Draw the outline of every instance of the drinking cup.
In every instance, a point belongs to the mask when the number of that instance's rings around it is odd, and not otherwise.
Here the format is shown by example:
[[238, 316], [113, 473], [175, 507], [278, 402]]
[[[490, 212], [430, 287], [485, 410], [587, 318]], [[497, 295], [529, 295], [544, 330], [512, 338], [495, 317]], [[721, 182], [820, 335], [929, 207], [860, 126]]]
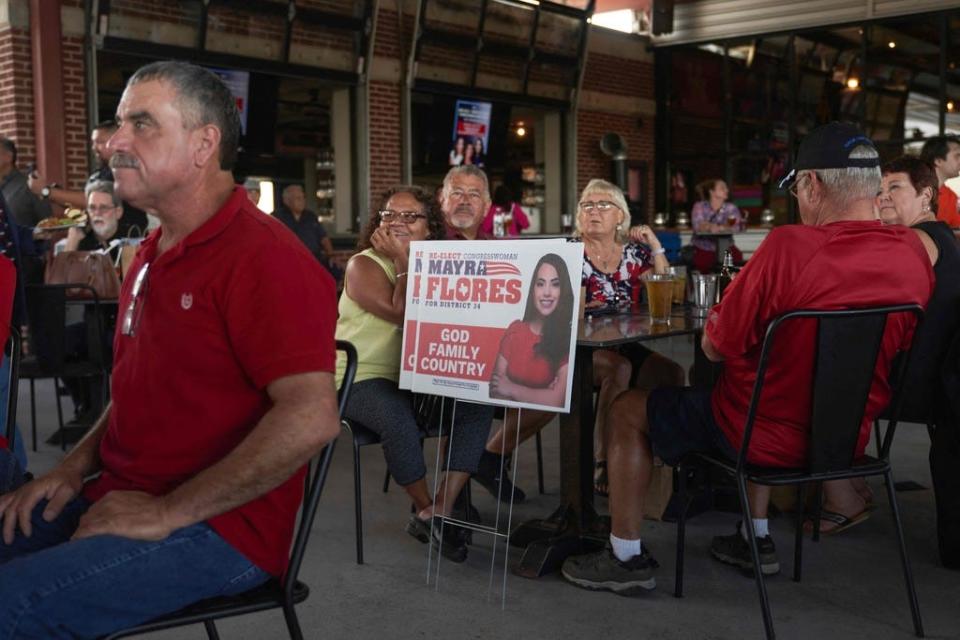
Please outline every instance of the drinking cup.
[[655, 324], [660, 323], [669, 323], [670, 319], [674, 285], [674, 277], [669, 274], [650, 274], [645, 279], [645, 283], [648, 301], [648, 306], [651, 322]]
[[694, 313], [698, 315], [706, 315], [715, 302], [716, 298], [717, 284], [717, 278], [716, 274], [702, 274], [696, 273], [692, 275]]
[[686, 300], [686, 272], [685, 267], [671, 266], [668, 272], [674, 277], [673, 288], [673, 293], [672, 300], [674, 304], [683, 304]]

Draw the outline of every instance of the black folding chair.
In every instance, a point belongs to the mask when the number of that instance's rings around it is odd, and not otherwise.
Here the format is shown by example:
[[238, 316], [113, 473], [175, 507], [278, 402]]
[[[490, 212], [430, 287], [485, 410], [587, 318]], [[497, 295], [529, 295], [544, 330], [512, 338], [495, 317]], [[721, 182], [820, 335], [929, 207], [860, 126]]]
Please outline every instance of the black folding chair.
[[[888, 315], [899, 313], [913, 313], [920, 322], [924, 310], [918, 305], [900, 305], [874, 308], [833, 311], [801, 310], [786, 313], [770, 323], [764, 339], [756, 379], [747, 415], [742, 444], [736, 462], [711, 454], [695, 453], [683, 458], [675, 476], [681, 504], [677, 525], [677, 549], [675, 597], [683, 597], [683, 563], [686, 511], [691, 501], [686, 486], [691, 468], [704, 463], [718, 468], [736, 478], [745, 529], [748, 537], [767, 638], [775, 637], [767, 593], [760, 565], [758, 548], [747, 497], [747, 482], [770, 486], [798, 485], [798, 497], [794, 557], [794, 580], [800, 582], [803, 529], [803, 483], [817, 482], [814, 519], [815, 538], [819, 533], [819, 510], [820, 484], [824, 481], [883, 475], [896, 530], [899, 550], [916, 636], [923, 637], [922, 624], [910, 565], [906, 550], [889, 460], [889, 454], [901, 398], [895, 389], [891, 406], [892, 420], [877, 458], [866, 456], [856, 457], [855, 451]], [[758, 467], [747, 462], [752, 430], [774, 341], [784, 324], [796, 319], [812, 319], [818, 322], [815, 350], [807, 467], [796, 469]], [[898, 380], [903, 380], [909, 356], [901, 359]]]
[[4, 432], [8, 445], [9, 450], [13, 451], [16, 437], [16, 420], [18, 397], [18, 390], [19, 370], [21, 358], [21, 338], [19, 330], [11, 324], [10, 329], [10, 336], [6, 344], [5, 356], [9, 358], [9, 368], [7, 378], [7, 384], [8, 394], [5, 400], [7, 408], [6, 421]]
[[[309, 586], [297, 579], [332, 458], [336, 440], [332, 440], [311, 464], [307, 478], [300, 518], [287, 571], [281, 581], [272, 579], [265, 584], [241, 595], [208, 599], [190, 606], [178, 612], [136, 627], [116, 632], [107, 636], [107, 640], [195, 624], [203, 623], [210, 640], [218, 640], [219, 636], [215, 624], [215, 620], [277, 608], [282, 608], [291, 640], [302, 640], [303, 636], [294, 606], [306, 600], [310, 591]], [[345, 351], [347, 358], [345, 374], [338, 391], [338, 406], [340, 417], [346, 405], [356, 370], [357, 360], [356, 350], [351, 343], [337, 340], [336, 345], [338, 351]]]
[[[106, 405], [109, 374], [108, 364], [109, 357], [104, 336], [102, 306], [98, 295], [93, 287], [83, 284], [28, 285], [25, 289], [31, 353], [20, 365], [20, 377], [29, 380], [30, 393], [32, 449], [37, 451], [37, 435], [35, 385], [36, 379], [53, 378], [59, 428], [61, 448], [65, 449], [64, 424], [58, 383], [65, 378], [100, 378], [101, 409]], [[68, 291], [85, 291], [93, 310], [90, 319], [94, 324], [93, 331], [88, 331], [87, 358], [83, 360], [69, 360], [67, 350], [66, 311]]]

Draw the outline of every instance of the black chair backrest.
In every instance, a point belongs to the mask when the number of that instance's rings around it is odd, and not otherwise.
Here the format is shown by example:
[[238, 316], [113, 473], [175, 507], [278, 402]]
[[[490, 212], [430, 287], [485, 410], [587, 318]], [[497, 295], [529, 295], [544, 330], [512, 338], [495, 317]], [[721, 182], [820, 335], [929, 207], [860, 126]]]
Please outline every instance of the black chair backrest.
[[[285, 594], [289, 599], [295, 586], [318, 506], [320, 497], [330, 465], [336, 439], [333, 439], [324, 449], [309, 469], [300, 520], [291, 552], [288, 568], [283, 580], [283, 587]], [[356, 372], [358, 357], [355, 347], [349, 342], [336, 340], [336, 349], [346, 353], [346, 369], [338, 391], [338, 419], [342, 419]]]
[[[773, 320], [767, 328], [744, 432], [744, 439], [738, 460], [738, 468], [744, 468], [754, 422], [774, 341], [790, 320], [811, 319], [817, 322], [814, 365], [812, 385], [808, 463], [810, 472], [819, 473], [849, 468], [853, 462], [888, 316], [899, 313], [913, 313], [919, 325], [924, 310], [919, 305], [912, 304], [845, 310], [799, 310], [786, 313]], [[900, 395], [895, 388], [890, 408], [896, 417], [901, 400]], [[902, 370], [892, 379], [903, 380], [910, 356], [898, 360]]]
[[10, 326], [10, 337], [6, 343], [5, 354], [9, 359], [9, 366], [7, 380], [8, 395], [4, 400], [7, 406], [6, 421], [4, 428], [5, 437], [8, 443], [8, 448], [12, 451], [14, 447], [18, 393], [19, 367], [22, 349], [20, 331], [14, 326]]
[[[41, 370], [45, 372], [55, 372], [61, 369], [67, 356], [66, 349], [66, 311], [67, 291], [81, 289], [87, 291], [94, 310], [92, 317], [96, 324], [95, 335], [102, 338], [100, 303], [99, 297], [93, 287], [78, 283], [61, 284], [28, 285], [25, 289], [31, 351], [36, 357]], [[92, 360], [103, 363], [103, 343], [87, 345]]]

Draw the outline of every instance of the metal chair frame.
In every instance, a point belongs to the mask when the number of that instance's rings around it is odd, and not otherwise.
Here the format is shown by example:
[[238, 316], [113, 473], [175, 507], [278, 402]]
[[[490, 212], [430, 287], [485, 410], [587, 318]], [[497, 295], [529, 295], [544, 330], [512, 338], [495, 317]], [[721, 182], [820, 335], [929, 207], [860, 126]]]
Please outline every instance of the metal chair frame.
[[[799, 310], [787, 313], [773, 320], [766, 331], [740, 449], [735, 462], [716, 455], [697, 453], [686, 456], [677, 467], [675, 477], [682, 507], [677, 521], [677, 549], [675, 597], [683, 596], [683, 564], [686, 512], [691, 500], [686, 487], [692, 464], [705, 462], [735, 477], [750, 550], [767, 639], [775, 636], [767, 592], [760, 566], [759, 553], [747, 496], [747, 482], [770, 486], [798, 484], [798, 504], [795, 533], [793, 581], [801, 580], [803, 525], [803, 487], [806, 482], [817, 482], [814, 519], [814, 540], [819, 539], [819, 522], [820, 486], [823, 481], [880, 475], [884, 478], [896, 531], [899, 553], [916, 635], [923, 638], [922, 623], [911, 569], [906, 550], [889, 459], [889, 454], [902, 397], [895, 389], [892, 398], [892, 420], [881, 445], [879, 458], [864, 456], [854, 460], [856, 440], [862, 421], [887, 318], [893, 313], [913, 313], [920, 323], [924, 310], [918, 305], [897, 305], [863, 309], [835, 310]], [[747, 459], [752, 432], [776, 331], [787, 321], [800, 318], [818, 319], [814, 375], [808, 467], [800, 469], [763, 468], [748, 464]], [[855, 360], [859, 355], [865, 379], [849, 383], [845, 380], [846, 389], [830, 388], [831, 394], [818, 394], [820, 380], [831, 375], [831, 361], [848, 363]], [[839, 438], [844, 446], [828, 449], [818, 445], [825, 439], [836, 445], [840, 428], [846, 430]], [[830, 415], [840, 396], [846, 403], [846, 414]], [[895, 379], [903, 381], [910, 354], [900, 362], [901, 372]], [[825, 344], [824, 333], [841, 343], [841, 348]]]
[[[106, 365], [106, 346], [103, 341], [102, 308], [99, 296], [93, 287], [80, 283], [60, 284], [26, 285], [28, 315], [32, 306], [31, 292], [58, 290], [63, 292], [65, 304], [67, 290], [85, 290], [93, 302], [96, 343], [88, 345], [88, 354], [98, 354], [97, 356], [89, 355], [87, 360], [79, 363], [67, 363], [56, 361], [62, 358], [55, 357], [53, 363], [44, 363], [36, 352], [31, 359], [21, 364], [21, 376], [29, 381], [30, 395], [32, 451], [37, 451], [37, 433], [35, 383], [36, 379], [53, 378], [59, 430], [61, 434], [61, 450], [67, 449], [63, 434], [64, 424], [62, 407], [59, 389], [59, 381], [64, 377], [76, 376], [85, 378], [101, 376], [103, 381], [101, 388], [101, 406], [106, 406], [109, 383], [109, 371]], [[34, 329], [38, 320], [31, 317], [28, 323], [34, 339], [38, 338]], [[72, 367], [75, 371], [64, 370], [64, 363]], [[65, 339], [63, 335], [64, 327], [58, 337], [61, 341]], [[57, 345], [57, 350], [61, 349], [62, 345]]]

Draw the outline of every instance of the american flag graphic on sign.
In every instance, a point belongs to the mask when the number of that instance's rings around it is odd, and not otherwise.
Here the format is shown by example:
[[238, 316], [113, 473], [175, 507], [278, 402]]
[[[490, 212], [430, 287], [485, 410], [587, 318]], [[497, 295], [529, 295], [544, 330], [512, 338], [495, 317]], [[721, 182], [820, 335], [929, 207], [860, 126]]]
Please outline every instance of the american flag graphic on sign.
[[520, 270], [513, 262], [497, 261], [485, 261], [485, 272], [487, 276], [522, 275]]

